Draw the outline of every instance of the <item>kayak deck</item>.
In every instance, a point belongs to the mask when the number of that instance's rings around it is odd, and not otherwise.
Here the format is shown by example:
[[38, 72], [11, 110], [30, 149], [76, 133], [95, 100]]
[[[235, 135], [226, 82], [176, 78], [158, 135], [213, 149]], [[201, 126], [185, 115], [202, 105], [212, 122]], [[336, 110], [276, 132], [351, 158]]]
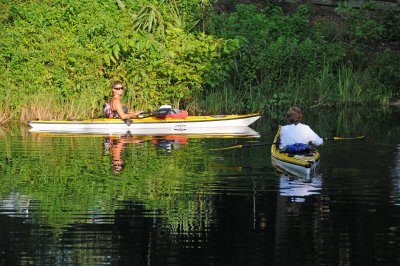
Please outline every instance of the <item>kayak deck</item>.
[[[226, 115], [204, 116], [189, 116], [185, 118], [157, 118], [152, 116], [141, 118], [137, 118], [131, 119], [132, 123], [184, 123], [207, 122], [211, 122], [235, 120], [256, 117], [260, 118], [260, 114], [247, 114], [245, 115]], [[71, 120], [33, 120], [29, 121], [29, 124], [42, 124], [46, 123], [57, 124], [82, 124], [86, 123], [91, 124], [97, 123], [116, 124], [121, 124], [125, 122], [121, 119], [113, 118], [93, 118], [95, 119]]]

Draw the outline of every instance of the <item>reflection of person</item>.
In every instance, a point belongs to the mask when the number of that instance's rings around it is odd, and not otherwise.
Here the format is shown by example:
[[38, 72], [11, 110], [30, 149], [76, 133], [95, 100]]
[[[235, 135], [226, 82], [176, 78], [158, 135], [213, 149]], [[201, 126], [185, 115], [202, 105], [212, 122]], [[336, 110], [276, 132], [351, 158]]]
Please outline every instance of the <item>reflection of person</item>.
[[323, 139], [320, 137], [307, 125], [300, 123], [303, 117], [301, 110], [297, 107], [291, 107], [287, 113], [287, 117], [288, 125], [282, 126], [280, 133], [280, 149], [282, 149], [288, 145], [299, 143], [306, 144], [312, 144], [318, 146], [323, 144]]
[[121, 101], [122, 95], [123, 97], [124, 88], [121, 81], [114, 81], [112, 85], [112, 90], [113, 94], [112, 99], [110, 105], [111, 105], [111, 109], [113, 113], [113, 117], [115, 118], [128, 119], [135, 117], [136, 117], [143, 111], [135, 112], [128, 112], [128, 108], [127, 107], [122, 105]]
[[299, 179], [291, 177], [284, 175], [280, 176], [280, 184], [279, 188], [280, 192], [280, 196], [286, 196], [293, 197], [293, 200], [297, 202], [301, 202], [305, 200], [305, 197], [312, 195], [318, 195], [322, 189], [322, 183], [321, 176], [316, 176], [311, 179]]
[[122, 171], [124, 163], [122, 154], [125, 148], [128, 143], [135, 143], [133, 144], [141, 143], [144, 141], [136, 138], [137, 137], [127, 136], [123, 136], [125, 137], [115, 138], [111, 138], [106, 139], [105, 145], [107, 150], [110, 150], [111, 154], [112, 164], [112, 166], [114, 173], [118, 174]]

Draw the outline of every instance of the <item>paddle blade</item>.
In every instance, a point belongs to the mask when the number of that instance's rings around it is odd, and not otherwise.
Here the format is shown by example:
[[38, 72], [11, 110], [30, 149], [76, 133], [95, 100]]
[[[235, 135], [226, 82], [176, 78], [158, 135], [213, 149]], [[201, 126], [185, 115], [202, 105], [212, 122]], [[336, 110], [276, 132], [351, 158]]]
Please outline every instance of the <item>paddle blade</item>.
[[333, 140], [349, 140], [362, 139], [366, 137], [364, 136], [358, 136], [356, 137], [333, 137]]

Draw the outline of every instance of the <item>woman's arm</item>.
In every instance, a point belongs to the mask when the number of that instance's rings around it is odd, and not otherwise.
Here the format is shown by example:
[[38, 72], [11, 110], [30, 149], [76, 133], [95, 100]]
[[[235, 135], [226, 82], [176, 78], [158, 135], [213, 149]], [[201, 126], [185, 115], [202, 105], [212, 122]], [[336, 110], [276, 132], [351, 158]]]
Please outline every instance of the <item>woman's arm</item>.
[[136, 117], [141, 113], [144, 111], [139, 111], [137, 112], [130, 112], [126, 113], [133, 116], [131, 117]]
[[118, 114], [121, 119], [127, 119], [132, 118], [137, 116], [140, 112], [132, 112], [124, 113], [123, 107], [120, 101], [118, 100], [113, 100], [113, 110], [116, 110]]

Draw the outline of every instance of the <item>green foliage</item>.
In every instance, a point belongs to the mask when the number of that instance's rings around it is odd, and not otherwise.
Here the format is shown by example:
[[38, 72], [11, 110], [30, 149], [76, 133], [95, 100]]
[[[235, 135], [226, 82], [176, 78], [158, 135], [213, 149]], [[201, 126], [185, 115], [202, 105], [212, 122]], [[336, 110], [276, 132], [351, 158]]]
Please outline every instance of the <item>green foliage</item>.
[[[300, 103], [312, 105], [332, 105], [336, 101], [347, 104], [357, 104], [363, 99], [374, 103], [379, 97], [387, 99], [399, 95], [398, 55], [382, 48], [382, 41], [395, 42], [398, 38], [398, 21], [394, 12], [386, 11], [372, 12], [365, 6], [357, 10], [342, 4], [338, 8], [344, 18], [334, 19], [321, 16], [310, 20], [311, 6], [301, 4], [291, 14], [285, 14], [281, 5], [269, 3], [261, 6], [239, 4], [232, 13], [216, 13], [214, 9], [215, 1], [195, 0], [138, 0], [107, 0], [98, 2], [69, 0], [19, 1], [3, 1], [0, 13], [0, 101], [2, 105], [0, 123], [19, 117], [23, 121], [38, 117], [53, 118], [86, 118], [98, 115], [103, 102], [110, 94], [110, 82], [116, 79], [122, 80], [128, 88], [125, 99], [130, 107], [136, 109], [152, 109], [161, 104], [186, 105], [194, 111], [210, 112], [214, 110], [240, 112], [273, 110], [291, 103]], [[343, 84], [344, 80], [356, 80], [355, 94]], [[341, 68], [345, 65], [349, 67], [346, 76]], [[221, 107], [215, 106], [220, 101]]]
[[[272, 11], [269, 9], [264, 13], [257, 11], [256, 7], [252, 5], [238, 5], [235, 12], [226, 17], [222, 16], [215, 17], [213, 22], [212, 33], [225, 39], [238, 39], [240, 43], [241, 47], [237, 54], [236, 61], [236, 72], [231, 75], [239, 74], [239, 78], [247, 83], [260, 83], [266, 75], [271, 75], [271, 71], [276, 72], [276, 69], [282, 70], [282, 63], [286, 66], [293, 66], [299, 61], [299, 57], [292, 58], [293, 54], [297, 55], [301, 48], [297, 49], [296, 45], [302, 45], [304, 32], [307, 32], [307, 9], [300, 7], [297, 13], [291, 16], [284, 16], [280, 10], [276, 8]], [[293, 45], [296, 47], [285, 47]]]
[[129, 90], [128, 94], [130, 102], [135, 103], [146, 108], [151, 108], [164, 103], [170, 103], [178, 106], [180, 101], [188, 99], [194, 94], [199, 92], [204, 84], [213, 82], [212, 78], [205, 75], [209, 73], [222, 72], [223, 68], [217, 61], [224, 54], [224, 48], [229, 49], [230, 43], [201, 33], [197, 34], [185, 33], [180, 29], [170, 26], [160, 40], [151, 33], [142, 32], [138, 34], [133, 34], [114, 39], [118, 42], [112, 44], [109, 51], [110, 67], [106, 72], [110, 76], [125, 80], [128, 84]]
[[393, 41], [400, 40], [400, 22], [399, 17], [400, 9], [400, 5], [399, 5], [395, 8], [394, 8], [386, 10], [380, 10], [377, 15], [377, 21], [379, 21], [383, 26], [385, 30], [384, 33], [384, 41], [389, 41], [389, 42]]
[[358, 65], [368, 64], [371, 53], [375, 52], [375, 51], [385, 37], [385, 29], [384, 25], [374, 18], [369, 8], [371, 8], [371, 2], [367, 2], [359, 8], [351, 8], [345, 3], [343, 3], [336, 8], [337, 12], [344, 16], [343, 27], [341, 34], [341, 41], [348, 51], [348, 55], [353, 62]]
[[[101, 100], [108, 92], [108, 80], [104, 79], [101, 69], [102, 63], [101, 55], [104, 48], [99, 44], [105, 41], [112, 30], [118, 24], [110, 19], [116, 11], [111, 3], [94, 3], [90, 1], [83, 1], [77, 2], [73, 1], [65, 2], [44, 1], [38, 2], [24, 2], [20, 3], [12, 1], [5, 7], [5, 11], [12, 19], [8, 24], [4, 25], [0, 40], [1, 54], [0, 66], [2, 77], [0, 84], [1, 90], [10, 89], [15, 92], [10, 100], [13, 104], [16, 112], [21, 113], [21, 107], [25, 105], [31, 105], [32, 95], [47, 95], [47, 99], [54, 99], [60, 104], [73, 101], [85, 105], [85, 110], [77, 116], [87, 116], [93, 109], [93, 103], [100, 105]], [[16, 9], [20, 15], [16, 16]]]
[[[269, 6], [261, 12], [252, 5], [237, 5], [236, 11], [227, 16], [221, 15], [214, 18], [211, 29], [212, 33], [225, 39], [233, 39], [239, 42], [240, 48], [237, 52], [230, 73], [230, 80], [236, 81], [230, 88], [237, 88], [236, 93], [240, 95], [244, 103], [242, 110], [258, 111], [267, 109], [271, 110], [290, 103], [290, 93], [284, 90], [284, 85], [287, 81], [300, 78], [306, 74], [315, 71], [319, 66], [318, 47], [314, 40], [308, 37], [308, 18], [309, 10], [307, 6], [300, 6], [294, 14], [286, 17], [278, 6]], [[235, 97], [226, 101], [231, 103], [236, 102]], [[212, 94], [218, 93], [214, 89]]]
[[147, 109], [163, 104], [168, 103], [178, 106], [182, 100], [186, 101], [199, 92], [206, 83], [213, 87], [220, 82], [215, 80], [215, 73], [219, 74], [219, 78], [225, 75], [225, 68], [221, 59], [236, 49], [236, 42], [222, 40], [203, 33], [192, 33], [185, 31], [189, 26], [185, 22], [184, 12], [180, 12], [175, 1], [167, 1], [156, 5], [150, 2], [145, 3], [138, 13], [134, 15], [134, 27], [136, 31], [116, 37], [109, 43], [108, 54], [104, 57], [106, 64], [111, 67], [106, 71], [109, 76], [120, 78], [129, 83], [129, 102], [134, 103]]
[[[55, 100], [56, 105], [70, 104], [69, 110], [75, 108], [84, 111], [60, 117], [57, 109], [47, 108], [46, 118], [83, 118], [97, 114], [103, 102], [110, 94], [110, 84], [112, 79], [122, 79], [130, 90], [128, 94], [128, 103], [138, 109], [153, 108], [161, 103], [172, 103], [177, 106], [182, 99], [187, 100], [200, 91], [203, 85], [216, 81], [206, 75], [210, 72], [219, 72], [223, 75], [224, 69], [218, 60], [228, 51], [230, 42], [208, 36], [203, 33], [191, 33], [187, 31], [196, 24], [195, 17], [189, 15], [199, 1], [149, 1], [130, 2], [109, 0], [100, 2], [86, 1], [49, 1], [31, 2], [10, 1], [6, 3], [0, 16], [3, 30], [0, 34], [0, 69], [2, 77], [0, 81], [0, 89], [3, 96], [8, 89], [19, 92], [9, 98], [12, 110], [27, 119], [39, 117], [43, 109], [40, 103], [31, 101], [32, 95], [44, 95], [38, 98]], [[24, 105], [33, 112], [30, 117], [22, 112]]]
[[380, 56], [373, 59], [370, 64], [366, 69], [366, 76], [370, 78], [369, 83], [371, 88], [379, 87], [383, 90], [385, 90], [389, 93], [392, 93], [394, 97], [400, 97], [400, 53], [388, 50], [385, 50]]
[[[227, 106], [227, 102], [234, 103], [238, 99], [237, 95], [241, 95], [241, 101], [245, 103], [239, 111], [264, 111], [273, 112], [277, 108], [293, 104], [298, 104], [315, 106], [326, 105], [351, 105], [363, 102], [380, 102], [379, 98], [388, 98], [396, 90], [397, 78], [396, 64], [387, 59], [383, 59], [374, 49], [385, 36], [385, 30], [382, 23], [370, 16], [366, 7], [357, 11], [345, 6], [338, 8], [349, 14], [343, 19], [334, 19], [323, 17], [313, 18], [313, 25], [310, 29], [310, 6], [300, 5], [295, 12], [289, 15], [283, 13], [280, 7], [270, 4], [261, 10], [252, 5], [237, 5], [236, 10], [228, 15], [224, 14], [214, 17], [210, 31], [214, 35], [227, 39], [239, 40], [240, 48], [236, 54], [229, 76], [230, 85], [221, 89], [221, 93], [215, 90], [206, 95], [214, 98], [218, 95], [232, 95], [231, 100], [225, 97], [222, 106]], [[388, 65], [380, 70], [367, 65], [381, 57]], [[392, 86], [388, 87], [380, 73], [386, 70], [393, 81]], [[207, 98], [202, 108], [208, 110]], [[374, 68], [375, 72], [367, 69]], [[234, 92], [227, 93], [227, 89]]]

